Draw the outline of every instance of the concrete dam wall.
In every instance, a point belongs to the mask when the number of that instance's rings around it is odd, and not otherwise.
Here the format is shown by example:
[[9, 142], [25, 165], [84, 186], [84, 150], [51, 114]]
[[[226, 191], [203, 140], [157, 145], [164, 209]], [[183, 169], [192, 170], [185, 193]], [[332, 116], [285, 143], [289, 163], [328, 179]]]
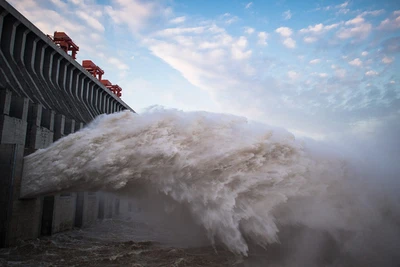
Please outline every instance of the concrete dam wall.
[[133, 110], [44, 34], [4, 0], [0, 0], [0, 247], [13, 245], [19, 240], [35, 238], [41, 235], [48, 235], [75, 227], [88, 225], [98, 219], [110, 218], [119, 213], [120, 209], [126, 205], [120, 205], [120, 199], [112, 195], [98, 192], [74, 192], [51, 195], [33, 199], [20, 199], [19, 195], [21, 183], [24, 156], [47, 146], [66, 135], [76, 132], [100, 114], [107, 114], [125, 110]]

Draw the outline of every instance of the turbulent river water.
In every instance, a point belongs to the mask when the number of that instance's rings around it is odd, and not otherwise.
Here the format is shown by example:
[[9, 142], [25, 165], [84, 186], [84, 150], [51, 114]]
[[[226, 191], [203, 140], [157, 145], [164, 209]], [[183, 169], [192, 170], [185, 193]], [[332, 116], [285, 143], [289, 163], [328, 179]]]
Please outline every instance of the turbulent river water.
[[[163, 225], [180, 225], [176, 232], [186, 232], [190, 242], [181, 240], [180, 245], [187, 249], [205, 246], [203, 254], [218, 258], [220, 266], [239, 264], [238, 266], [400, 266], [400, 224], [399, 197], [385, 191], [384, 183], [385, 177], [375, 177], [365, 165], [361, 166], [344, 155], [309, 142], [297, 140], [287, 131], [251, 122], [239, 117], [201, 112], [186, 113], [174, 110], [155, 109], [140, 115], [129, 112], [101, 116], [85, 128], [58, 141], [46, 149], [38, 151], [25, 159], [24, 177], [22, 195], [28, 197], [55, 192], [83, 190], [105, 190], [135, 198], [145, 210], [156, 210], [167, 215], [157, 221]], [[185, 265], [175, 266], [197, 266], [186, 261]], [[178, 242], [169, 246], [180, 246]], [[152, 266], [173, 266], [160, 264]], [[213, 266], [209, 263], [200, 266]]]

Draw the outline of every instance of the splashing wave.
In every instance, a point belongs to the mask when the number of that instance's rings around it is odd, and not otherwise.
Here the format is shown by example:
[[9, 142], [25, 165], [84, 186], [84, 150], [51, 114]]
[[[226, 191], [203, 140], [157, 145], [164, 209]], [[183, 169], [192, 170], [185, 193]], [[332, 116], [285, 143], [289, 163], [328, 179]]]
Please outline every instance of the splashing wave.
[[249, 242], [264, 246], [278, 241], [279, 225], [300, 224], [323, 230], [359, 231], [379, 222], [380, 215], [363, 202], [366, 198], [361, 194], [355, 193], [349, 182], [349, 168], [345, 160], [331, 154], [315, 153], [302, 142], [295, 140], [294, 136], [284, 130], [249, 122], [245, 119], [232, 116], [197, 112], [186, 113], [178, 111], [155, 109], [139, 116], [130, 112], [101, 116], [86, 128], [62, 139], [45, 149], [26, 157], [22, 190], [22, 195], [27, 197], [54, 192], [77, 190], [137, 190], [146, 185], [156, 189], [159, 193], [167, 195], [177, 202], [187, 205], [193, 217], [206, 229], [210, 240], [218, 239], [234, 252], [247, 255]]

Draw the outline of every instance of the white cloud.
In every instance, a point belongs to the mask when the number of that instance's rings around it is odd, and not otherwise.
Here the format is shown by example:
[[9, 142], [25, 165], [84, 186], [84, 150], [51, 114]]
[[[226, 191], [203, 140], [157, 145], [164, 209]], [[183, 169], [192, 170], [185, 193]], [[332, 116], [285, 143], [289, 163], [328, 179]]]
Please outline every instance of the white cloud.
[[358, 58], [357, 58], [353, 60], [348, 62], [350, 65], [359, 67], [362, 66], [362, 61]]
[[[204, 28], [203, 32], [196, 34], [187, 34], [191, 39], [191, 45], [185, 46], [175, 41], [179, 34], [165, 36], [154, 35], [145, 41], [151, 52], [156, 56], [181, 73], [184, 78], [193, 85], [206, 91], [214, 98], [225, 92], [236, 90], [240, 93], [240, 88], [244, 88], [246, 84], [243, 80], [257, 71], [249, 62], [253, 52], [250, 50], [247, 38], [243, 36], [236, 38], [228, 34], [224, 29], [214, 25], [212, 21], [202, 23]], [[200, 46], [205, 46], [209, 47], [206, 51]], [[226, 102], [231, 100], [224, 97]], [[223, 105], [219, 101], [217, 105]], [[228, 104], [232, 107], [232, 102]], [[222, 101], [220, 97], [218, 100]]]
[[382, 21], [381, 20], [380, 26], [379, 24], [378, 29], [390, 28], [391, 24], [391, 20], [390, 19], [386, 19]]
[[222, 15], [221, 18], [222, 19], [224, 20], [224, 23], [229, 25], [237, 21], [238, 21], [239, 18], [236, 16], [234, 16], [229, 13], [226, 13]]
[[120, 70], [128, 70], [129, 68], [129, 66], [122, 61], [114, 57], [108, 57], [107, 60], [109, 63], [113, 65]]
[[278, 28], [274, 31], [278, 33], [283, 37], [289, 37], [291, 36], [293, 32], [292, 29], [291, 29], [287, 27], [280, 27]]
[[105, 31], [105, 29], [101, 22], [96, 19], [92, 16], [80, 10], [78, 10], [77, 12], [76, 10], [76, 15], [86, 22], [89, 26], [98, 31], [103, 32]]
[[59, 8], [61, 9], [65, 9], [67, 8], [67, 4], [64, 2], [60, 0], [50, 0], [51, 2]]
[[82, 0], [70, 0], [68, 1], [76, 5], [80, 5], [82, 2]]
[[400, 28], [400, 16], [396, 16], [398, 17], [392, 19], [388, 18], [382, 21], [378, 27], [378, 29], [383, 30], [394, 30]]
[[315, 37], [304, 37], [303, 40], [305, 43], [312, 43], [317, 41], [318, 39]]
[[328, 25], [323, 25], [322, 23], [318, 23], [320, 24], [311, 25], [306, 28], [300, 29], [299, 32], [304, 34], [305, 33], [317, 34], [321, 34], [336, 28], [341, 24], [337, 23]]
[[336, 6], [338, 8], [344, 8], [348, 6], [349, 2], [350, 1], [347, 1], [343, 3]]
[[238, 47], [232, 47], [231, 54], [232, 52], [232, 58], [236, 60], [243, 60], [248, 58], [252, 55], [252, 51], [251, 50], [245, 51], [242, 50], [237, 48]]
[[222, 62], [222, 58], [224, 58], [224, 52], [219, 49], [220, 53], [201, 53], [193, 47], [187, 48], [171, 43], [155, 40], [151, 40], [149, 48], [155, 56], [159, 57], [167, 63], [173, 68], [181, 72], [182, 75], [192, 84], [201, 88], [208, 89], [213, 89], [208, 87], [207, 81], [215, 79], [219, 76], [222, 82], [229, 82], [224, 79], [224, 72], [216, 67]]
[[287, 27], [280, 27], [278, 28], [274, 31], [282, 36], [280, 37], [285, 37], [285, 38], [282, 43], [284, 43], [282, 44], [288, 48], [292, 48], [291, 49], [296, 47], [296, 41], [289, 37], [291, 36], [293, 32], [292, 29], [291, 29]]
[[156, 17], [161, 17], [166, 15], [164, 14], [169, 14], [170, 12], [168, 8], [163, 8], [159, 3], [155, 2], [150, 3], [137, 0], [120, 0], [116, 1], [116, 5], [110, 6], [105, 6], [105, 11], [110, 17], [114, 23], [119, 24], [123, 24], [127, 25], [132, 32], [136, 33], [142, 30], [149, 22], [151, 18]]
[[267, 45], [267, 42], [266, 41], [268, 37], [268, 34], [265, 32], [259, 32], [258, 35], [258, 42], [256, 42], [260, 45], [265, 45], [263, 46]]
[[229, 25], [230, 24], [234, 23], [234, 22], [238, 21], [238, 17], [233, 17], [229, 19], [224, 22]]
[[179, 16], [181, 17], [177, 17], [171, 20], [170, 19], [170, 23], [177, 24], [182, 23], [186, 21], [186, 17], [184, 16]]
[[395, 84], [395, 82], [396, 81], [392, 80], [388, 83], [393, 84]]
[[320, 63], [321, 60], [319, 59], [314, 59], [309, 62], [311, 64], [316, 64]]
[[289, 37], [289, 38], [284, 39], [283, 44], [288, 48], [292, 49], [296, 47], [296, 41]]
[[299, 78], [300, 76], [301, 75], [297, 72], [292, 70], [290, 72], [289, 70], [287, 74], [288, 76], [291, 80], [295, 80]]
[[253, 34], [255, 31], [255, 29], [250, 27], [245, 27], [245, 33], [249, 35]]
[[363, 23], [365, 21], [363, 17], [362, 16], [358, 16], [353, 19], [349, 20], [345, 22], [345, 25], [353, 25]]
[[400, 15], [400, 10], [397, 10], [393, 12], [393, 16], [394, 15], [397, 16], [395, 15]]
[[349, 1], [347, 1], [343, 3], [338, 5], [332, 5], [320, 8], [317, 8], [317, 10], [321, 10], [321, 9], [326, 11], [333, 10], [339, 10], [335, 13], [341, 14], [345, 14], [349, 12], [349, 9], [347, 8], [349, 4]]
[[284, 20], [288, 20], [292, 18], [292, 14], [290, 10], [286, 10], [288, 11], [283, 12], [282, 17], [283, 15]]
[[312, 75], [317, 76], [321, 78], [325, 78], [329, 76], [328, 75], [327, 73], [321, 73], [313, 72]]
[[340, 8], [338, 12], [337, 10], [337, 14], [347, 14], [350, 10], [351, 9], [343, 8], [341, 10]]
[[203, 27], [177, 27], [175, 28], [167, 28], [162, 30], [155, 33], [155, 35], [167, 37], [168, 36], [173, 36], [185, 34], [199, 34], [204, 32], [205, 28]]
[[394, 58], [393, 57], [389, 57], [385, 56], [382, 60], [383, 63], [388, 64], [392, 63], [394, 60]]
[[335, 71], [335, 75], [339, 78], [344, 78], [346, 77], [346, 73], [347, 73], [345, 69], [336, 69]]
[[365, 22], [364, 16], [370, 15], [375, 16], [377, 16], [384, 13], [384, 11], [382, 8], [381, 10], [365, 11], [360, 14], [354, 18], [345, 22], [345, 25], [354, 25], [366, 23]]
[[251, 56], [252, 52], [251, 50], [245, 50], [248, 42], [246, 37], [242, 36], [233, 44], [232, 45], [231, 50], [232, 58], [236, 60], [241, 60], [249, 58]]
[[243, 36], [242, 35], [236, 43], [237, 46], [241, 48], [245, 48], [247, 46], [248, 42], [246, 37]]
[[368, 52], [366, 51], [364, 51], [360, 54], [363, 56], [367, 56], [368, 54]]
[[371, 70], [368, 71], [364, 74], [367, 76], [375, 76], [379, 74], [375, 71]]
[[372, 29], [372, 25], [369, 23], [360, 23], [353, 27], [349, 28], [343, 28], [337, 33], [337, 37], [341, 39], [357, 38], [362, 39], [367, 37], [371, 31]]
[[249, 9], [253, 4], [253, 2], [250, 2], [246, 4], [245, 9]]
[[364, 16], [368, 15], [377, 16], [383, 14], [385, 12], [384, 9], [379, 9], [381, 10], [366, 11], [362, 12], [360, 16]]
[[[220, 47], [222, 43], [214, 42], [203, 41], [205, 42], [201, 42], [198, 44], [198, 48], [203, 49], [216, 49]], [[184, 38], [180, 37], [176, 37], [175, 39], [179, 39], [182, 38], [182, 41], [178, 44], [188, 47], [192, 47], [194, 44], [192, 37]]]

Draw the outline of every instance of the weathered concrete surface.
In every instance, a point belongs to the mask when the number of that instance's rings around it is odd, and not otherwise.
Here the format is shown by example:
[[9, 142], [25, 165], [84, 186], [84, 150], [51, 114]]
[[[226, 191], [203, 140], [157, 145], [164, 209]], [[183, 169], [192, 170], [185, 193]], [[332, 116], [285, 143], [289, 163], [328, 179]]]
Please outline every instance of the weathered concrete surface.
[[96, 221], [98, 217], [98, 211], [99, 207], [98, 198], [99, 192], [84, 192], [84, 203], [83, 222], [83, 226], [87, 226], [90, 225]]
[[12, 189], [15, 155], [16, 145], [12, 144], [0, 144], [0, 174], [1, 172], [0, 181], [0, 207], [2, 207], [0, 210], [0, 247], [4, 247], [6, 245], [7, 233], [9, 223], [9, 219], [11, 215], [11, 203], [10, 199], [12, 196]]
[[[54, 134], [54, 115], [55, 115], [54, 111], [46, 111], [50, 114], [46, 114], [43, 112], [43, 108], [41, 104], [30, 103], [29, 107], [27, 136], [26, 143], [26, 147], [30, 149], [32, 152], [38, 149], [47, 147], [53, 142]], [[51, 121], [46, 121], [46, 119], [49, 120]]]
[[[39, 199], [20, 201], [19, 195], [22, 177], [23, 160], [24, 154], [27, 129], [28, 105], [28, 99], [12, 95], [10, 91], [6, 90], [0, 90], [0, 110], [3, 114], [0, 114], [0, 144], [5, 145], [9, 145], [13, 147], [13, 153], [3, 150], [0, 163], [3, 167], [5, 172], [3, 179], [4, 185], [3, 189], [7, 191], [3, 200], [2, 213], [8, 216], [1, 218], [3, 227], [1, 227], [0, 234], [2, 240], [0, 241], [3, 246], [13, 244], [19, 239], [24, 238], [34, 238], [38, 236], [40, 212], [41, 208]], [[6, 167], [7, 163], [12, 170]]]
[[67, 193], [63, 194], [58, 194], [55, 196], [54, 207], [53, 220], [52, 233], [55, 233], [71, 229], [74, 227], [75, 216], [76, 198], [76, 193]]
[[[82, 128], [94, 118], [100, 114], [117, 112], [126, 109], [133, 110], [92, 76], [79, 64], [57, 46], [44, 34], [4, 0], [0, 0], [0, 175], [0, 247], [15, 244], [18, 240], [35, 238], [42, 234], [49, 234], [70, 229], [76, 224], [78, 199], [82, 206], [81, 211], [80, 226], [88, 225], [98, 218], [111, 217], [119, 213], [119, 200], [111, 195], [104, 195], [102, 203], [98, 194], [84, 192], [81, 199], [79, 193], [60, 194], [31, 199], [20, 199], [20, 191], [24, 156], [34, 152], [38, 149], [45, 148], [55, 141]], [[100, 217], [100, 209], [103, 213]]]

